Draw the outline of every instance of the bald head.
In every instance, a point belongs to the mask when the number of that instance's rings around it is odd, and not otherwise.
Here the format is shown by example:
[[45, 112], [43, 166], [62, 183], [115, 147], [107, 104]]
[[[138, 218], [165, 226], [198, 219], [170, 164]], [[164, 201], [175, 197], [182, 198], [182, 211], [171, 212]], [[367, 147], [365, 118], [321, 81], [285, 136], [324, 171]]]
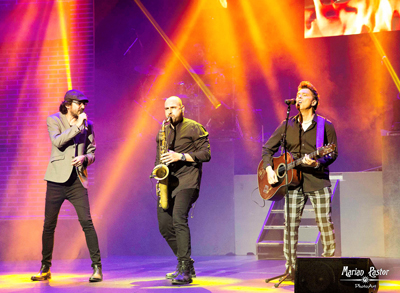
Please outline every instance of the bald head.
[[178, 97], [176, 96], [172, 96], [168, 98], [167, 98], [165, 102], [165, 114], [166, 118], [171, 117], [172, 119], [172, 123], [175, 124], [179, 122], [183, 119], [184, 107], [182, 104], [182, 100]]
[[179, 97], [175, 96], [170, 96], [172, 97], [167, 98], [165, 102], [165, 104], [175, 104], [179, 106], [180, 107], [182, 107], [182, 101]]

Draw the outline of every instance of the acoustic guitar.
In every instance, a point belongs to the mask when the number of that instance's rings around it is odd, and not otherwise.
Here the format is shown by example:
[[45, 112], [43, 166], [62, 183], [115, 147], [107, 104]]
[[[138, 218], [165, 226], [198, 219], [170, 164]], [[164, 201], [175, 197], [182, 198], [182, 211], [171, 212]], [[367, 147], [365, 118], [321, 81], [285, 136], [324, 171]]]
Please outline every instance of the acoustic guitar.
[[[260, 195], [263, 199], [267, 200], [278, 201], [285, 196], [285, 188], [286, 184], [285, 179], [286, 172], [285, 163], [285, 156], [283, 153], [282, 155], [273, 159], [273, 163], [272, 167], [278, 178], [278, 182], [272, 185], [268, 183], [268, 178], [266, 170], [263, 167], [263, 161], [259, 162], [257, 173], [258, 183], [258, 187]], [[288, 186], [296, 186], [300, 183], [301, 177], [301, 172], [294, 168], [302, 163], [302, 158], [294, 160], [292, 155], [289, 152], [287, 156], [288, 180]], [[331, 155], [336, 149], [336, 144], [329, 144], [324, 146], [309, 154], [309, 157], [312, 159], [319, 158], [327, 155]]]

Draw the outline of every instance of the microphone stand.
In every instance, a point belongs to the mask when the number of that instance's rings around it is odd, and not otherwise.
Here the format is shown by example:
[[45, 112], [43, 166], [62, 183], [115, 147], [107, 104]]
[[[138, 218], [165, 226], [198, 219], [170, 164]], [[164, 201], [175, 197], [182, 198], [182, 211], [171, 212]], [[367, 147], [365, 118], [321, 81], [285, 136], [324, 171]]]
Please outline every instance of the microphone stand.
[[284, 274], [273, 277], [265, 280], [266, 283], [276, 279], [279, 279], [278, 283], [273, 286], [276, 288], [278, 288], [282, 282], [286, 280], [289, 276], [293, 275], [292, 268], [291, 248], [290, 225], [289, 206], [288, 177], [288, 170], [287, 166], [288, 162], [287, 157], [287, 142], [286, 140], [287, 128], [289, 117], [291, 103], [286, 103], [288, 104], [287, 111], [287, 116], [285, 122], [285, 128], [284, 132], [282, 136], [281, 144], [284, 150], [285, 158], [285, 205], [286, 225], [287, 237], [289, 250], [288, 251], [288, 267]]

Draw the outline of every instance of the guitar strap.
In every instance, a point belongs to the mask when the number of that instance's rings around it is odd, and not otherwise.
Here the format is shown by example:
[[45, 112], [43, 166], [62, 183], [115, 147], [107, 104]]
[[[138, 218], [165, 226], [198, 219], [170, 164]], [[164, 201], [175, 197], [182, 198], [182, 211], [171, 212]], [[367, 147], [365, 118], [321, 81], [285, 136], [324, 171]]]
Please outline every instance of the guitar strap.
[[324, 118], [321, 116], [317, 115], [317, 125], [316, 142], [316, 148], [318, 149], [322, 147], [324, 142], [324, 138], [325, 122], [325, 118]]

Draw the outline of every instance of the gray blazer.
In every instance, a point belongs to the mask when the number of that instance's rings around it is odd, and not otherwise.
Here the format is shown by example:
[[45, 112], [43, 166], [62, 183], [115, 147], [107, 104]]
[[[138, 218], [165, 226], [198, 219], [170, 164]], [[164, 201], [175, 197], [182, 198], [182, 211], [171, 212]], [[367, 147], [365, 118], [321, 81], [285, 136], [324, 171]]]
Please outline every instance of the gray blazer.
[[83, 186], [87, 189], [88, 183], [87, 167], [95, 162], [95, 152], [96, 148], [93, 127], [93, 123], [89, 120], [87, 129], [80, 130], [76, 125], [70, 126], [65, 114], [59, 112], [48, 117], [47, 118], [47, 126], [50, 138], [52, 144], [50, 161], [49, 162], [44, 179], [51, 182], [62, 183], [66, 182], [69, 178], [74, 167], [71, 164], [73, 158], [80, 155], [85, 155], [87, 159], [87, 162], [81, 166], [75, 167], [79, 178]]

